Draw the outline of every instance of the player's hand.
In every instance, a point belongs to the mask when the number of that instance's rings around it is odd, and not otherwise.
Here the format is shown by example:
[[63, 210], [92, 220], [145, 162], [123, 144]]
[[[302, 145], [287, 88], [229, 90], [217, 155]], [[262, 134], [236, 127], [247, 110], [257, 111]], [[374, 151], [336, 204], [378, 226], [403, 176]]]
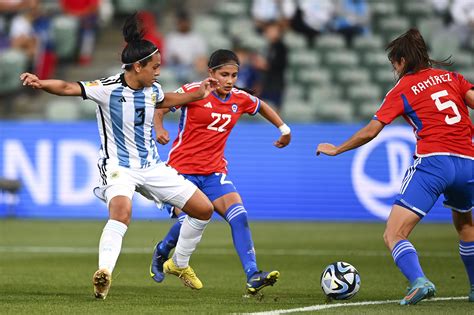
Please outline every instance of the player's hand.
[[334, 156], [338, 154], [337, 149], [338, 148], [334, 145], [329, 143], [323, 143], [319, 144], [316, 151], [316, 155], [325, 154], [325, 155]]
[[156, 141], [161, 144], [164, 145], [168, 143], [170, 139], [169, 136], [169, 134], [167, 130], [163, 128], [156, 128]]
[[209, 77], [202, 81], [199, 89], [198, 92], [201, 98], [206, 98], [209, 94], [215, 90], [216, 90], [219, 85], [218, 81], [216, 79]]
[[23, 86], [29, 86], [35, 89], [41, 89], [42, 87], [41, 81], [36, 75], [26, 72], [20, 75], [20, 80], [23, 81]]
[[280, 137], [274, 144], [277, 148], [281, 148], [285, 147], [290, 143], [291, 139], [291, 133], [286, 135], [281, 135]]

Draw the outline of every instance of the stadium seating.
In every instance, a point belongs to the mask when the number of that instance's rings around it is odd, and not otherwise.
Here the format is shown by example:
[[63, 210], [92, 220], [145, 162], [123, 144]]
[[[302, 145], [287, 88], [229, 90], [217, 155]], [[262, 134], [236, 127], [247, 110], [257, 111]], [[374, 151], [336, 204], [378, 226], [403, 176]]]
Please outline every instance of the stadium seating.
[[46, 111], [46, 119], [53, 121], [69, 121], [78, 120], [81, 116], [80, 109], [80, 105], [78, 104], [78, 100], [70, 98], [58, 98], [60, 99], [55, 99], [48, 103]]
[[27, 70], [27, 65], [28, 61], [26, 55], [22, 52], [18, 50], [12, 49], [8, 49], [0, 52], [0, 95], [5, 94], [11, 93], [15, 91], [21, 87], [21, 82], [19, 79], [20, 74]]
[[382, 37], [378, 35], [369, 35], [365, 36], [361, 36], [354, 38], [353, 49], [360, 55], [368, 51], [383, 51], [384, 43], [384, 41]]
[[327, 120], [344, 121], [349, 122], [354, 120], [354, 108], [351, 102], [347, 101], [344, 101], [337, 99], [333, 100], [326, 102], [317, 104], [316, 109], [316, 118], [320, 120]]
[[[474, 81], [474, 59], [472, 53], [461, 47], [457, 36], [448, 30], [441, 18], [434, 13], [429, 0], [407, 1], [367, 0], [371, 17], [369, 30], [366, 34], [354, 38], [350, 47], [346, 43], [345, 38], [338, 33], [324, 32], [315, 38], [315, 45], [309, 45], [305, 36], [290, 29], [286, 31], [283, 39], [289, 51], [286, 74], [287, 84], [282, 113], [298, 121], [330, 120], [363, 119], [369, 118], [380, 104], [384, 95], [393, 87], [397, 79], [388, 60], [385, 48], [388, 43], [411, 27], [418, 27], [426, 40], [432, 59], [442, 60], [450, 56], [455, 65], [447, 69], [461, 72], [469, 80]], [[202, 2], [203, 9], [198, 12], [192, 11], [194, 29], [201, 34], [207, 41], [209, 52], [222, 48], [232, 49], [235, 39], [242, 46], [264, 54], [267, 41], [261, 34], [256, 33], [250, 12], [251, 0], [234, 1], [224, 0], [207, 7], [207, 2]], [[58, 57], [63, 61], [72, 60], [77, 49], [78, 21], [73, 17], [59, 15], [52, 17], [52, 32]], [[27, 68], [26, 59], [21, 57], [5, 58], [0, 54], [0, 95], [19, 88], [19, 83], [10, 71], [22, 72]], [[159, 13], [161, 17], [171, 14], [175, 8], [167, 5], [164, 0], [139, 0], [135, 1], [121, 0], [113, 0], [116, 12], [121, 16], [145, 8], [151, 11], [158, 6], [168, 11]], [[164, 90], [173, 90], [179, 85], [174, 74], [164, 65], [159, 80], [163, 85]], [[95, 106], [79, 106], [79, 116], [89, 118], [95, 117]], [[111, 50], [95, 52], [96, 57], [109, 62]], [[45, 4], [58, 6], [57, 1], [45, 0]], [[115, 26], [116, 38], [121, 37], [120, 29]], [[107, 74], [111, 63], [105, 65], [103, 73]], [[121, 70], [115, 68], [109, 74], [114, 74]], [[58, 114], [48, 113], [54, 118]], [[192, 7], [200, 7], [193, 3]]]
[[345, 49], [345, 47], [346, 47], [344, 38], [340, 35], [336, 34], [325, 34], [318, 37], [316, 43], [316, 51], [317, 51], [323, 54], [334, 52]]
[[147, 6], [151, 4], [149, 0], [136, 0], [132, 1], [128, 0], [115, 0], [115, 8], [118, 13], [123, 14], [130, 14], [140, 10], [144, 10], [148, 7]]
[[79, 22], [76, 17], [63, 15], [60, 15], [53, 18], [52, 23], [52, 32], [54, 40], [55, 50], [58, 57], [63, 60], [69, 60], [73, 58], [76, 53], [77, 43], [78, 42]]
[[365, 115], [368, 113], [360, 111], [362, 104], [372, 103], [375, 104], [381, 104], [382, 93], [380, 87], [377, 85], [369, 83], [358, 83], [360, 84], [355, 84], [348, 87], [347, 92], [347, 98], [351, 100], [355, 106], [354, 107], [354, 114], [361, 116], [361, 114]]
[[307, 42], [304, 36], [301, 35], [293, 31], [290, 30], [285, 33], [284, 38], [284, 42], [289, 49], [290, 51], [303, 49], [307, 48]]

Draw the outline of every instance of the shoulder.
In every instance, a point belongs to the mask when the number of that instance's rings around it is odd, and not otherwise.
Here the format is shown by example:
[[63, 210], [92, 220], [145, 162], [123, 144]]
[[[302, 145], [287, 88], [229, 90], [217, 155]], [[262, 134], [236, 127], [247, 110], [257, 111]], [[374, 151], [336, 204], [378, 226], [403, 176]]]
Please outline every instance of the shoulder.
[[162, 90], [162, 85], [158, 82], [160, 81], [155, 81], [153, 84], [153, 88], [155, 89], [159, 89], [157, 90], [160, 91]]
[[200, 88], [201, 82], [202, 81], [196, 81], [198, 82], [193, 82], [185, 84], [181, 87], [183, 93], [184, 92], [188, 92], [196, 90]]
[[107, 86], [118, 85], [122, 84], [122, 77], [120, 72], [119, 74], [118, 74], [111, 76], [102, 78], [98, 80], [102, 86]]
[[242, 99], [240, 100], [247, 101], [255, 102], [259, 99], [257, 97], [243, 90], [237, 88], [233, 88], [231, 91], [235, 98]]

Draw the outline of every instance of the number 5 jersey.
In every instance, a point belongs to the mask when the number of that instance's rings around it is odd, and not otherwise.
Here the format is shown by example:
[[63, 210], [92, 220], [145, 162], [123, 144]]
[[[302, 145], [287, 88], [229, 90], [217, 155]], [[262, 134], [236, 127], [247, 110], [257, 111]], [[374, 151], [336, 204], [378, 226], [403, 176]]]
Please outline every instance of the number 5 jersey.
[[380, 107], [373, 118], [387, 124], [391, 123], [396, 117], [401, 116], [413, 127], [417, 140], [416, 155], [420, 157], [434, 155], [453, 155], [473, 159], [474, 155], [472, 140], [472, 124], [467, 106], [464, 100], [466, 94], [473, 86], [461, 74], [433, 68], [428, 68], [413, 74], [408, 73], [402, 77], [394, 87], [387, 94]]

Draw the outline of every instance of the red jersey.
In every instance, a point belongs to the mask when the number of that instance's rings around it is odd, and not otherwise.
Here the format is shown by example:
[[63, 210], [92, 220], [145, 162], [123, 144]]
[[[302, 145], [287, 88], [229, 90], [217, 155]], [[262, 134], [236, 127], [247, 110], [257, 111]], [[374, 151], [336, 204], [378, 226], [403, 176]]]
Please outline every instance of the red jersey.
[[[242, 114], [247, 113], [254, 116], [258, 111], [261, 103], [259, 99], [241, 90], [233, 88], [226, 98], [222, 99], [214, 93], [201, 100], [189, 103], [181, 107], [182, 112], [180, 120], [178, 134], [169, 153], [168, 163], [182, 174], [198, 174], [205, 175], [215, 173], [227, 173], [226, 162], [224, 155], [224, 151], [226, 143], [231, 131]], [[199, 88], [200, 82], [183, 85], [179, 91], [186, 92], [195, 90]]]
[[472, 141], [472, 124], [467, 106], [464, 100], [466, 92], [474, 87], [461, 74], [433, 68], [428, 68], [413, 74], [404, 75], [392, 90], [388, 92], [374, 118], [386, 124], [390, 123], [397, 117], [401, 115], [413, 126], [415, 135], [417, 139], [416, 155], [421, 157], [431, 155], [453, 155], [474, 158], [474, 151]]

